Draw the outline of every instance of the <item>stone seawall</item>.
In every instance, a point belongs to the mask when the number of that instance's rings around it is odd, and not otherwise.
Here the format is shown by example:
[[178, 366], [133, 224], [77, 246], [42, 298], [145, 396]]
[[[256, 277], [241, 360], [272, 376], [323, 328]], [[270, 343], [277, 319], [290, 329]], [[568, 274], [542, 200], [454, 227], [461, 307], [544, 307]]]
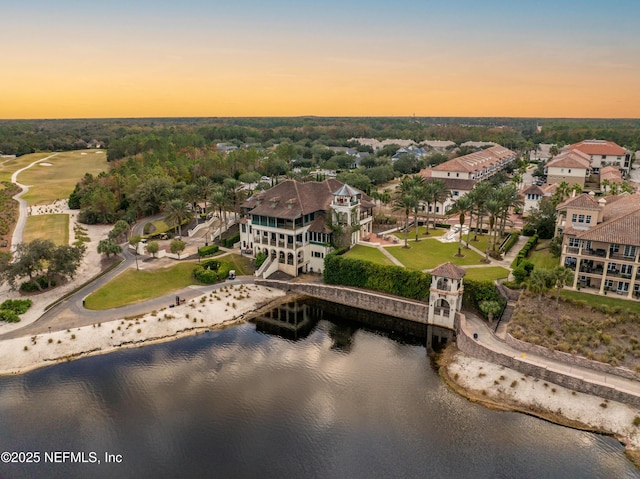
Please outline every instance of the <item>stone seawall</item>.
[[549, 349], [542, 346], [536, 345], [516, 339], [509, 334], [506, 334], [505, 341], [509, 346], [524, 352], [530, 352], [545, 357], [557, 360], [572, 365], [591, 369], [595, 371], [616, 375], [624, 378], [639, 381], [640, 379], [640, 374], [626, 368], [613, 366], [605, 363], [591, 360], [587, 358]]
[[544, 380], [581, 392], [632, 405], [640, 408], [640, 397], [612, 385], [606, 384], [595, 379], [591, 379], [569, 376], [561, 372], [545, 366], [534, 364], [528, 361], [526, 355], [512, 356], [488, 349], [475, 340], [467, 325], [466, 320], [463, 314], [459, 314], [457, 322], [459, 328], [456, 341], [459, 349], [468, 355], [516, 370], [524, 374]]
[[427, 325], [429, 305], [425, 303], [383, 294], [375, 292], [340, 286], [308, 283], [292, 283], [284, 281], [270, 280], [260, 280], [256, 279], [255, 283], [264, 286], [281, 289], [340, 304], [420, 323]]

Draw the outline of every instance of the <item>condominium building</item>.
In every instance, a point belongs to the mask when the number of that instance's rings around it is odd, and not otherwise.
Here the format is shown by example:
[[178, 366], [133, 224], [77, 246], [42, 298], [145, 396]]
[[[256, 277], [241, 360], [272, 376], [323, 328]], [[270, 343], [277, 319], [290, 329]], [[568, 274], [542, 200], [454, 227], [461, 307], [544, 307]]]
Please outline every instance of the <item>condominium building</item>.
[[245, 214], [240, 223], [240, 238], [242, 250], [251, 254], [266, 253], [267, 259], [256, 274], [266, 277], [276, 271], [282, 271], [292, 276], [307, 272], [323, 272], [324, 256], [332, 250], [331, 244], [337, 231], [341, 230], [351, 245], [357, 243], [361, 238], [369, 235], [372, 230], [373, 210], [374, 204], [369, 197], [360, 191], [334, 179], [329, 179], [322, 182], [309, 182], [303, 183], [293, 180], [287, 180], [266, 191], [254, 195], [242, 204]]
[[552, 158], [545, 166], [545, 172], [548, 183], [559, 183], [566, 182], [571, 186], [577, 184], [584, 187], [587, 178], [592, 172], [590, 156], [578, 150], [567, 150]]
[[569, 199], [557, 207], [558, 218], [557, 233], [563, 235], [561, 264], [576, 271], [573, 284], [573, 288], [585, 288], [600, 294], [614, 293], [629, 298], [640, 296], [640, 194], [624, 194], [597, 199], [586, 193]]
[[566, 150], [574, 151], [578, 151], [589, 156], [591, 162], [590, 166], [595, 174], [599, 174], [601, 168], [607, 166], [615, 166], [625, 174], [629, 172], [631, 161], [631, 153], [615, 143], [610, 141], [592, 139], [594, 140], [585, 140], [568, 146]]
[[499, 145], [495, 145], [485, 149], [466, 155], [452, 159], [431, 168], [433, 178], [456, 178], [480, 181], [489, 178], [494, 175], [516, 159], [516, 153], [506, 148]]

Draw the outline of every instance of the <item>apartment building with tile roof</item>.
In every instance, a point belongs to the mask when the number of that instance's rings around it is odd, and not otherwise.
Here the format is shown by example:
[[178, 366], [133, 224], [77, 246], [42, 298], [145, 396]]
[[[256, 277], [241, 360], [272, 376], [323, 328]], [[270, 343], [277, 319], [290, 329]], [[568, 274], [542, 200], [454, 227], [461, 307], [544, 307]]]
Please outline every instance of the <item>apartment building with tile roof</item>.
[[591, 159], [588, 155], [578, 150], [568, 150], [559, 154], [550, 160], [545, 166], [545, 173], [547, 177], [547, 183], [560, 183], [565, 182], [570, 185], [578, 184], [583, 188], [587, 178], [591, 173]]
[[625, 149], [613, 142], [605, 140], [599, 140], [594, 139], [590, 140], [585, 140], [568, 146], [566, 150], [578, 151], [589, 156], [591, 163], [591, 167], [594, 173], [598, 174], [601, 168], [607, 166], [614, 166], [621, 170], [625, 176], [629, 172], [631, 160], [631, 152]]
[[603, 197], [598, 199], [588, 194], [582, 194], [568, 199], [557, 207], [558, 218], [557, 234], [563, 234], [561, 264], [576, 271], [572, 287], [585, 289], [600, 294], [617, 294], [630, 299], [640, 297], [640, 194], [625, 194]]

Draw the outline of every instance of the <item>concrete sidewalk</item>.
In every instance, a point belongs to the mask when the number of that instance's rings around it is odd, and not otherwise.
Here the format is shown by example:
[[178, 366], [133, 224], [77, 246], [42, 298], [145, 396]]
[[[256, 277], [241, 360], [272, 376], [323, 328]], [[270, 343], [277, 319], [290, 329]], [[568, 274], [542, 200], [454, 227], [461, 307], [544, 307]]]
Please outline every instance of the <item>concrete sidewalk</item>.
[[472, 335], [477, 334], [477, 342], [485, 348], [512, 358], [519, 361], [548, 369], [569, 377], [615, 388], [640, 398], [640, 381], [624, 378], [620, 376], [566, 363], [552, 358], [545, 357], [529, 352], [523, 352], [512, 347], [495, 335], [489, 328], [485, 321], [473, 313], [466, 311], [465, 314], [468, 332]]

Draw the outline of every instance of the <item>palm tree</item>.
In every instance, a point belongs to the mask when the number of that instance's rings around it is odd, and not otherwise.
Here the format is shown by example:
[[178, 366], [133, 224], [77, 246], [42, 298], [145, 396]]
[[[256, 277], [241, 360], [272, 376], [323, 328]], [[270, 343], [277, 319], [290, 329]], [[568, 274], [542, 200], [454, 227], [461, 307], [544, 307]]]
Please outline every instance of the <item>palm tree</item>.
[[[462, 237], [462, 233], [463, 227], [465, 223], [465, 215], [472, 210], [474, 205], [472, 199], [465, 195], [458, 199], [452, 208], [451, 212], [459, 214], [459, 221], [460, 227], [459, 238], [458, 251], [457, 256], [462, 256], [461, 251]], [[468, 241], [468, 235], [467, 238]]]
[[404, 247], [408, 249], [408, 234], [409, 230], [408, 225], [409, 219], [409, 215], [415, 207], [415, 205], [419, 203], [419, 199], [411, 194], [411, 192], [404, 192], [399, 188], [396, 192], [396, 196], [394, 200], [394, 211], [403, 211], [405, 215], [405, 243]]
[[503, 208], [500, 217], [500, 237], [503, 237], [505, 231], [507, 219], [509, 212], [512, 208], [514, 209], [522, 206], [522, 201], [515, 185], [513, 184], [508, 184], [496, 191], [496, 196], [499, 200]]
[[419, 241], [418, 221], [418, 217], [420, 205], [420, 198], [424, 196], [425, 184], [424, 179], [418, 175], [408, 176], [403, 178], [398, 188], [402, 195], [408, 195], [416, 199], [413, 206], [415, 229], [415, 240]]
[[189, 208], [187, 203], [183, 200], [175, 199], [171, 200], [167, 206], [167, 214], [166, 218], [168, 222], [174, 224], [175, 230], [176, 235], [179, 235], [179, 229], [183, 222], [191, 219], [192, 213]]
[[213, 192], [214, 186], [210, 178], [205, 176], [201, 176], [196, 179], [195, 184], [198, 190], [200, 196], [204, 201], [205, 205], [204, 206], [204, 211], [206, 216], [207, 210], [207, 201], [210, 197]]
[[482, 235], [484, 217], [486, 214], [485, 204], [492, 190], [492, 188], [490, 184], [486, 182], [481, 182], [468, 194], [471, 194], [475, 204], [476, 224], [474, 235], [474, 241], [477, 241], [477, 236], [479, 230]]
[[550, 272], [553, 279], [556, 290], [556, 308], [558, 308], [559, 302], [560, 291], [568, 284], [573, 281], [574, 275], [573, 271], [565, 267], [561, 266], [557, 266]]
[[225, 190], [225, 194], [230, 204], [233, 206], [234, 216], [237, 221], [238, 211], [238, 205], [240, 202], [240, 191], [241, 185], [239, 181], [233, 178], [225, 178], [223, 182], [223, 186]]
[[[499, 218], [502, 211], [502, 205], [498, 199], [494, 198], [489, 198], [486, 202], [485, 206], [487, 212], [489, 216], [489, 236], [487, 244], [486, 251], [485, 261], [489, 263], [489, 254], [490, 244], [492, 250], [495, 250], [495, 234], [497, 230], [496, 226]], [[492, 242], [492, 237], [494, 238]]]
[[538, 301], [541, 301], [543, 293], [548, 289], [547, 280], [548, 275], [546, 270], [535, 268], [531, 273], [527, 281], [527, 289], [532, 292], [538, 294]]
[[437, 207], [437, 203], [441, 203], [448, 197], [448, 190], [445, 183], [440, 179], [435, 179], [425, 185], [423, 192], [423, 198], [426, 204], [426, 213], [427, 213], [425, 234], [429, 234], [428, 230], [429, 216], [431, 205], [433, 205], [434, 214], [433, 219], [433, 229], [436, 229], [436, 220], [435, 211]]
[[562, 181], [558, 186], [554, 195], [557, 199], [557, 203], [560, 203], [564, 201], [569, 195], [571, 191], [571, 189], [569, 185], [566, 181]]

